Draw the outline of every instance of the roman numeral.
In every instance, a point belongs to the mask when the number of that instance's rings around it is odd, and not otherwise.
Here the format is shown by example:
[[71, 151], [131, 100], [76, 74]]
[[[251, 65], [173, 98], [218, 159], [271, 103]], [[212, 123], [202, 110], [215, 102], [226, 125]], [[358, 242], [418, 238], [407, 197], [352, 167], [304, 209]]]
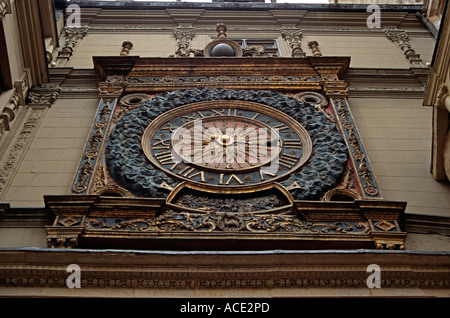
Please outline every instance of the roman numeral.
[[277, 174], [266, 172], [268, 171], [264, 171], [262, 167], [259, 171], [260, 177], [260, 179], [261, 181], [265, 180], [264, 177], [264, 175], [268, 175], [272, 177], [275, 177], [276, 175]]
[[224, 115], [225, 109], [219, 110], [221, 111], [214, 109], [209, 110], [212, 112], [213, 112], [213, 117], [214, 115], [218, 115], [220, 116]]
[[171, 151], [167, 151], [159, 153], [158, 153], [154, 155], [162, 165], [164, 165], [174, 163], [173, 158]]
[[195, 113], [191, 113], [193, 114], [184, 115], [186, 116], [180, 116], [183, 118], [187, 119], [188, 122], [197, 120], [198, 119], [195, 115]]
[[179, 175], [191, 179], [199, 175], [200, 175], [200, 181], [202, 182], [206, 182], [204, 171], [198, 171], [194, 168], [187, 166], [186, 167], [179, 171]]
[[290, 155], [284, 153], [283, 152], [279, 158], [279, 163], [280, 165], [289, 169], [291, 169], [297, 162], [299, 158], [298, 156]]
[[170, 138], [164, 139], [159, 138], [155, 138], [155, 139], [159, 140], [152, 144], [153, 148], [154, 149], [169, 149], [170, 142]]
[[280, 130], [278, 131], [289, 129], [289, 127], [287, 127], [287, 126], [283, 124], [280, 124], [278, 125], [270, 127], [273, 128]]
[[160, 128], [160, 130], [170, 130], [168, 131], [173, 132], [179, 127], [174, 127], [171, 123], [167, 123], [166, 125]]
[[284, 139], [284, 147], [287, 148], [292, 148], [301, 149], [302, 145], [300, 140], [298, 139]]
[[231, 116], [236, 116], [237, 114], [237, 109], [228, 109], [228, 115]]
[[[231, 175], [225, 183], [227, 185], [229, 185], [232, 179], [236, 180], [239, 184], [246, 184], [243, 181], [238, 178], [235, 174], [231, 174]], [[224, 175], [222, 172], [219, 177], [219, 184], [223, 184]]]

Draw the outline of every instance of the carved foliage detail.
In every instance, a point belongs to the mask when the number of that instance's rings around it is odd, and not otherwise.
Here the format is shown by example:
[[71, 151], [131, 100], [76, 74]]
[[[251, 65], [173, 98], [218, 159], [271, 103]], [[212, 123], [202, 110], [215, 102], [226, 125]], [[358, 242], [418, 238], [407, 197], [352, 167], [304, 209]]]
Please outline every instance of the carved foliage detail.
[[86, 192], [90, 178], [92, 174], [94, 165], [99, 153], [100, 149], [112, 109], [114, 106], [115, 100], [109, 99], [102, 99], [100, 103], [99, 111], [86, 147], [79, 170], [77, 174], [75, 183], [71, 190], [73, 193], [80, 194]]
[[411, 46], [408, 33], [405, 31], [392, 31], [386, 30], [385, 33], [387, 38], [397, 45], [403, 53], [412, 66], [423, 66], [422, 58], [420, 58], [420, 54], [416, 53], [414, 49]]
[[380, 197], [380, 195], [370, 164], [367, 159], [364, 149], [360, 140], [359, 134], [354, 124], [348, 108], [347, 100], [343, 98], [334, 98], [332, 100], [334, 104], [347, 140], [351, 152], [359, 175], [362, 182], [365, 193], [371, 197]]
[[100, 229], [107, 230], [122, 230], [142, 232], [213, 232], [217, 231], [224, 232], [282, 233], [300, 233], [323, 234], [331, 233], [340, 234], [350, 233], [364, 235], [368, 234], [370, 230], [369, 226], [367, 222], [340, 222], [328, 221], [315, 222], [303, 221], [292, 215], [254, 215], [247, 213], [209, 213], [205, 214], [184, 212], [176, 213], [172, 211], [168, 212], [156, 218], [126, 218], [122, 219], [116, 218], [86, 218], [86, 229], [96, 230]]
[[1, 196], [6, 187], [9, 177], [16, 167], [17, 164], [26, 149], [31, 141], [33, 135], [36, 128], [39, 124], [46, 110], [46, 109], [38, 108], [40, 109], [32, 109], [30, 114], [21, 131], [15, 143], [9, 152], [7, 156], [5, 161], [0, 169], [0, 196]]

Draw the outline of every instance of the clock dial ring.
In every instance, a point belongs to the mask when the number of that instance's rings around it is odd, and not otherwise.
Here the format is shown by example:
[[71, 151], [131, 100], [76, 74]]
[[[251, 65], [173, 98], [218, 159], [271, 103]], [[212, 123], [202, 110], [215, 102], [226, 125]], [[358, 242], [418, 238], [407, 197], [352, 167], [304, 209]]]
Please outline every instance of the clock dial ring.
[[[194, 103], [178, 107], [160, 115], [152, 121], [144, 131], [141, 144], [144, 153], [153, 166], [157, 167], [176, 179], [209, 187], [232, 188], [239, 188], [256, 187], [285, 178], [290, 174], [299, 170], [308, 160], [312, 152], [312, 142], [305, 128], [284, 113], [269, 106], [253, 102], [237, 100], [219, 100]], [[251, 124], [260, 128], [267, 127], [275, 132], [274, 137], [278, 130], [280, 137], [276, 145], [278, 150], [275, 160], [244, 169], [240, 166], [228, 166], [226, 170], [223, 166], [218, 169], [193, 163], [192, 161], [180, 161], [172, 147], [173, 145], [169, 137], [178, 129], [186, 124], [192, 125], [197, 121], [222, 121], [228, 124], [232, 118], [235, 122]], [[220, 137], [234, 138], [223, 133]]]
[[[199, 121], [189, 122], [175, 131], [172, 141], [172, 148], [179, 160], [183, 160], [187, 162], [192, 166], [196, 166], [208, 170], [225, 172], [233, 170], [238, 170], [241, 172], [255, 170], [275, 159], [280, 154], [282, 142], [277, 132], [265, 124], [248, 118], [243, 117], [223, 115], [219, 117], [215, 116], [208, 117]], [[187, 142], [181, 140], [187, 135]], [[185, 134], [191, 132], [191, 134]]]
[[[105, 147], [105, 163], [112, 180], [136, 196], [157, 198], [166, 197], [181, 181], [168, 175], [162, 170], [154, 167], [144, 154], [141, 143], [144, 129], [160, 115], [188, 104], [204, 101], [234, 100], [252, 102], [265, 105], [282, 112], [301, 124], [308, 132], [313, 142], [314, 150], [310, 158], [297, 172], [293, 173], [285, 180], [276, 181], [288, 189], [295, 200], [314, 200], [318, 199], [341, 179], [349, 156], [347, 147], [341, 132], [334, 122], [329, 120], [311, 105], [275, 91], [265, 90], [237, 90], [221, 88], [209, 88], [204, 87], [194, 89], [173, 91], [162, 93], [150, 100], [143, 102], [141, 106], [130, 110], [112, 126]], [[232, 189], [205, 187], [206, 190], [217, 191], [236, 191]], [[253, 191], [250, 187], [239, 191]]]

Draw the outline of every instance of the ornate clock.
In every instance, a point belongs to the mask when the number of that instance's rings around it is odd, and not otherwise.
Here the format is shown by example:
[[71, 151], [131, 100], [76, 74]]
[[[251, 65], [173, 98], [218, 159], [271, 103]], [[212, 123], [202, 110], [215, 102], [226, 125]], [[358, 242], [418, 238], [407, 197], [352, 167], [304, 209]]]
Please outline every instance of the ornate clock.
[[153, 99], [142, 102], [141, 106], [127, 112], [112, 129], [105, 150], [106, 165], [113, 180], [138, 197], [167, 197], [173, 189], [182, 183], [190, 184], [203, 191], [221, 193], [252, 192], [274, 184], [282, 185], [296, 200], [317, 200], [341, 179], [347, 159], [346, 146], [335, 124], [311, 105], [274, 91], [252, 90], [235, 90], [199, 88], [192, 90], [180, 90], [161, 94]]
[[250, 187], [254, 188], [280, 179], [296, 171], [307, 162], [312, 152], [312, 142], [306, 130], [297, 122], [282, 112], [258, 103], [233, 100], [201, 102], [179, 107], [161, 115], [146, 128], [142, 138], [142, 148], [146, 156], [152, 164], [174, 178], [206, 187], [216, 187], [233, 189]]
[[[344, 72], [350, 61], [346, 58], [316, 58], [292, 59], [284, 58], [233, 60], [232, 67], [228, 58], [180, 59], [175, 66], [172, 59], [137, 59], [120, 61], [108, 58], [98, 65], [106, 67], [105, 74], [116, 68], [121, 74], [131, 65], [135, 65], [128, 75], [111, 75], [99, 86], [103, 88], [95, 120], [68, 197], [46, 197], [46, 206], [56, 214], [54, 225], [47, 228], [49, 245], [69, 247], [76, 246], [127, 247], [201, 250], [330, 248], [353, 247], [368, 248], [372, 243], [377, 247], [402, 248], [405, 236], [396, 221], [404, 209], [404, 203], [379, 200], [360, 200], [368, 197], [381, 199], [345, 96], [347, 85], [335, 74], [321, 74], [326, 70], [337, 72], [337, 66], [342, 65]], [[280, 76], [274, 74], [280, 66]]]

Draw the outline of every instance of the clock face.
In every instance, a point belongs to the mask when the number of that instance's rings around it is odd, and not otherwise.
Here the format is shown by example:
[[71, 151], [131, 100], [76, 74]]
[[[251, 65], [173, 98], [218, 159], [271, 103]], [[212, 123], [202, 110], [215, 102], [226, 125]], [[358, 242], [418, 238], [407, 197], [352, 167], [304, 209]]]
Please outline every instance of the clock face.
[[225, 173], [232, 171], [237, 171], [242, 172], [256, 170], [256, 168], [269, 164], [273, 160], [280, 154], [280, 148], [281, 141], [279, 136], [275, 130], [268, 127], [257, 121], [248, 118], [236, 116], [227, 116], [213, 116], [200, 120], [196, 120], [185, 125], [176, 130], [172, 138], [171, 143], [172, 148], [177, 159], [189, 163], [196, 168]]
[[312, 142], [307, 132], [299, 123], [280, 111], [258, 103], [234, 100], [223, 100], [219, 101], [207, 101], [179, 107], [160, 115], [145, 129], [141, 143], [145, 155], [153, 165], [176, 179], [209, 187], [234, 189], [239, 188], [255, 187], [288, 177], [292, 173], [298, 171], [308, 160], [312, 151]]

